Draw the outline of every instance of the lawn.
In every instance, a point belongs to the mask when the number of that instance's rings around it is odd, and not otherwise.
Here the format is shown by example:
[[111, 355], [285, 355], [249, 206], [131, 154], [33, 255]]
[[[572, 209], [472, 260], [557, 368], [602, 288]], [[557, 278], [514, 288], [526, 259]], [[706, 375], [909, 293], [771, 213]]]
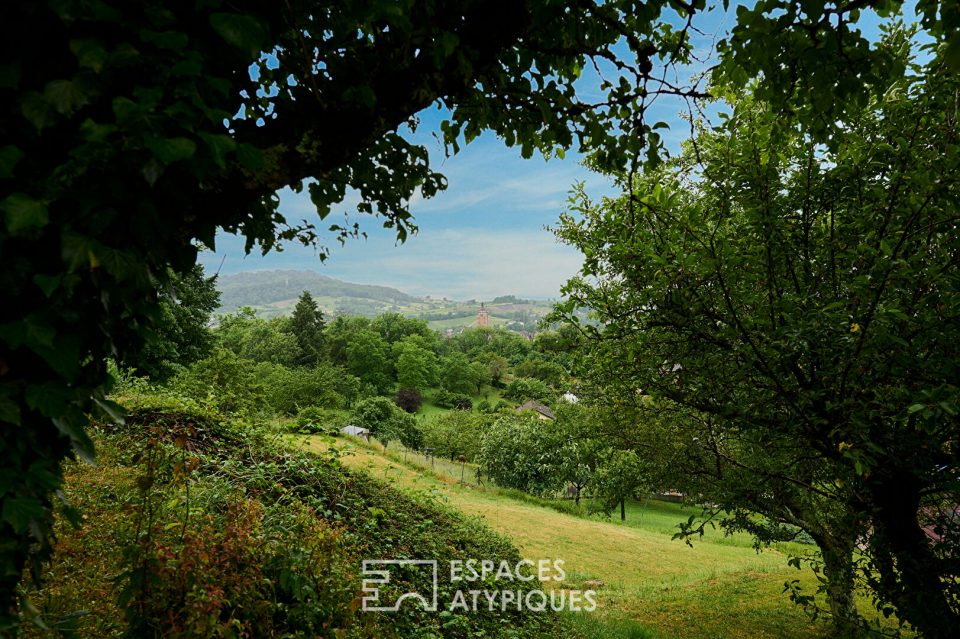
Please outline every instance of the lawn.
[[[685, 639], [709, 637], [742, 638], [807, 638], [824, 636], [827, 628], [823, 622], [813, 622], [781, 593], [785, 581], [799, 578], [811, 590], [815, 585], [814, 576], [786, 566], [786, 554], [774, 548], [758, 554], [743, 540], [731, 541], [715, 530], [692, 547], [671, 539], [673, 524], [689, 515], [679, 505], [656, 502], [631, 504], [627, 524], [573, 516], [503, 495], [502, 491], [459, 485], [459, 464], [453, 477], [443, 466], [431, 472], [388, 456], [363, 442], [317, 437], [297, 437], [299, 444], [323, 455], [335, 445], [346, 465], [364, 470], [404, 490], [426, 492], [471, 515], [480, 517], [493, 528], [511, 538], [527, 559], [564, 559], [568, 576], [565, 587], [581, 587], [586, 580], [601, 579], [598, 636], [604, 636], [606, 624], [645, 628], [638, 636]], [[598, 620], [584, 619], [585, 624], [595, 624]]]
[[[430, 388], [424, 393], [423, 402], [420, 409], [415, 413], [419, 417], [428, 418], [434, 415], [449, 411], [451, 409], [440, 407], [433, 403], [432, 396], [440, 389], [436, 388]], [[474, 407], [482, 401], [487, 399], [493, 406], [501, 399], [500, 390], [490, 385], [484, 385], [479, 393], [471, 394], [470, 397]]]

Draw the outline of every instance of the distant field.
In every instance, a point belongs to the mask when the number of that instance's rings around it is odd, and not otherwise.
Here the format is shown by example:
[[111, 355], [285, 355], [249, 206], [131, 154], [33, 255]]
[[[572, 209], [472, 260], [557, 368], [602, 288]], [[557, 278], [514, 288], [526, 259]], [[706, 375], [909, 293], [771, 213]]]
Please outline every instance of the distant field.
[[599, 579], [606, 584], [600, 589], [601, 619], [615, 626], [631, 619], [649, 632], [641, 634], [613, 634], [602, 624], [596, 636], [631, 636], [669, 639], [736, 638], [805, 639], [825, 636], [826, 624], [812, 621], [782, 594], [784, 581], [799, 578], [808, 589], [816, 588], [814, 576], [786, 566], [786, 555], [777, 549], [756, 554], [746, 538], [724, 538], [720, 532], [711, 532], [692, 548], [670, 538], [675, 524], [693, 512], [677, 504], [653, 501], [631, 504], [627, 524], [571, 516], [483, 489], [459, 485], [459, 464], [438, 463], [434, 474], [391, 459], [366, 444], [352, 440], [311, 437], [296, 438], [300, 445], [323, 454], [335, 445], [345, 463], [404, 489], [426, 493], [485, 520], [490, 526], [512, 538], [527, 559], [565, 559], [568, 577], [565, 587], [581, 587], [586, 580]]

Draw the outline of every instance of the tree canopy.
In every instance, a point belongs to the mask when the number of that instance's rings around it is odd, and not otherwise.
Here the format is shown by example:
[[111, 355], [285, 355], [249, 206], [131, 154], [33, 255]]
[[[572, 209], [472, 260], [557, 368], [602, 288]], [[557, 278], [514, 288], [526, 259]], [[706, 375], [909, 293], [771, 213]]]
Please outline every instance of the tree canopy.
[[882, 44], [897, 56], [884, 77], [888, 90], [858, 107], [851, 103], [829, 146], [817, 143], [817, 124], [797, 128], [779, 118], [762, 90], [727, 93], [731, 110], [718, 127], [702, 126], [679, 157], [625, 183], [629, 195], [595, 205], [581, 192], [572, 203], [579, 217], [564, 216], [557, 234], [585, 254], [583, 274], [566, 285], [571, 305], [594, 308], [604, 327], [583, 327], [593, 346], [593, 375], [626, 399], [654, 411], [680, 407], [675, 429], [694, 451], [692, 471], [713, 479], [705, 494], [729, 515], [729, 526], [764, 534], [751, 512], [806, 530], [820, 545], [832, 587], [846, 580], [846, 599], [827, 585], [836, 616], [852, 615], [853, 554], [858, 539], [865, 540], [867, 562], [859, 576], [873, 586], [879, 610], [893, 611], [928, 637], [950, 637], [960, 621], [956, 563], [960, 547], [945, 537], [933, 546], [924, 528], [949, 530], [959, 492], [960, 343], [957, 210], [960, 193], [960, 132], [955, 115], [958, 78], [941, 54], [921, 66], [908, 60], [908, 34], [894, 29]]

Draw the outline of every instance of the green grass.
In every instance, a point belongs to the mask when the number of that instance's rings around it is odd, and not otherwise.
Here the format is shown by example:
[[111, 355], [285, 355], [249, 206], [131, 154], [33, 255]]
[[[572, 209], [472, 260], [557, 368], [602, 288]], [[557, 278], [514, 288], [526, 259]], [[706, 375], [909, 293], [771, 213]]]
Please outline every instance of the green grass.
[[301, 445], [321, 453], [335, 445], [348, 467], [361, 468], [403, 490], [431, 494], [466, 513], [482, 518], [491, 528], [509, 536], [528, 559], [564, 559], [568, 577], [563, 587], [581, 587], [586, 580], [598, 579], [605, 584], [598, 590], [600, 607], [595, 616], [579, 620], [585, 636], [699, 639], [703, 637], [807, 639], [826, 635], [827, 625], [812, 621], [782, 594], [784, 581], [800, 579], [806, 588], [815, 589], [815, 576], [786, 566], [786, 554], [775, 548], [759, 554], [745, 544], [729, 542], [720, 531], [711, 531], [692, 547], [671, 539], [674, 524], [690, 515], [678, 505], [663, 503], [631, 504], [627, 524], [568, 515], [540, 505], [534, 500], [519, 500], [498, 489], [459, 484], [459, 475], [452, 476], [439, 467], [430, 473], [409, 462], [397, 461], [368, 445], [342, 439], [300, 438]]
[[[446, 412], [452, 409], [437, 406], [433, 401], [433, 396], [440, 388], [430, 388], [425, 391], [421, 407], [416, 414], [419, 417], [429, 418], [435, 415]], [[470, 395], [475, 411], [477, 406], [482, 400], [487, 400], [490, 404], [495, 405], [501, 398], [501, 390], [489, 385], [484, 385], [479, 393], [475, 393]]]

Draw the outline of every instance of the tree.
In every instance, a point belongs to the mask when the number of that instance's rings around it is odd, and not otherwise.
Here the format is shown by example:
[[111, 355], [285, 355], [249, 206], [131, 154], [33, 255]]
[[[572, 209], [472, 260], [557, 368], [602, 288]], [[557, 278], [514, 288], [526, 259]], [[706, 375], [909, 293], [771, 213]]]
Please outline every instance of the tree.
[[382, 397], [372, 397], [360, 401], [355, 407], [351, 415], [351, 420], [354, 425], [369, 429], [371, 433], [386, 449], [392, 440], [398, 440], [406, 446], [411, 448], [418, 449], [422, 440], [422, 435], [414, 417], [399, 409], [389, 399]]
[[405, 340], [395, 345], [394, 351], [398, 353], [395, 365], [397, 376], [397, 380], [401, 388], [409, 388], [423, 390], [435, 385], [437, 381], [437, 365], [434, 353], [417, 345], [416, 340]]
[[557, 394], [552, 390], [541, 380], [531, 378], [519, 377], [509, 383], [503, 393], [508, 398], [518, 402], [523, 402], [531, 400], [552, 404]]
[[416, 413], [420, 408], [422, 404], [422, 395], [416, 388], [402, 387], [397, 392], [394, 401], [396, 405], [408, 413]]
[[462, 456], [468, 461], [473, 461], [478, 457], [485, 425], [483, 419], [469, 412], [456, 410], [442, 413], [433, 416], [425, 422], [423, 427], [424, 445], [433, 449], [436, 455], [446, 457], [453, 461]]
[[550, 441], [546, 444], [553, 447], [557, 477], [575, 490], [575, 503], [579, 507], [582, 493], [592, 482], [602, 454], [609, 446], [597, 433], [595, 428], [596, 418], [593, 410], [583, 405], [565, 405], [557, 408], [556, 418], [546, 435]]
[[[585, 253], [584, 270], [564, 289], [573, 302], [562, 310], [569, 320], [573, 305], [594, 309], [604, 328], [583, 327], [594, 344], [594, 376], [630, 398], [640, 389], [662, 408], [679, 407], [678, 427], [713, 469], [710, 498], [731, 513], [728, 526], [763, 534], [750, 512], [806, 530], [816, 540], [825, 562], [826, 590], [839, 631], [850, 632], [856, 620], [850, 591], [856, 571], [851, 558], [858, 538], [866, 539], [868, 564], [859, 576], [873, 587], [879, 610], [894, 611], [927, 637], [950, 637], [960, 622], [960, 594], [956, 569], [960, 548], [946, 538], [932, 545], [924, 526], [954, 529], [948, 514], [958, 501], [960, 378], [960, 280], [955, 276], [960, 237], [956, 230], [956, 199], [960, 186], [960, 131], [951, 110], [959, 79], [936, 56], [923, 68], [894, 63], [886, 70], [887, 94], [850, 110], [827, 148], [816, 144], [816, 129], [784, 126], [769, 104], [754, 95], [732, 95], [732, 112], [715, 131], [702, 127], [683, 155], [658, 170], [632, 180], [629, 195], [596, 207], [580, 194], [574, 208], [584, 219], [564, 218], [558, 234]], [[894, 32], [883, 43], [892, 51], [909, 51], [905, 34]]]
[[516, 414], [499, 416], [483, 434], [478, 461], [488, 476], [500, 486], [519, 489], [537, 496], [552, 493], [563, 487], [563, 479], [557, 471], [559, 460], [558, 450], [552, 432], [554, 425], [529, 414]]
[[[104, 399], [109, 387], [105, 357], [136, 352], [162, 319], [155, 292], [173, 273], [187, 273], [195, 264], [199, 243], [213, 248], [218, 229], [243, 234], [248, 249], [270, 250], [289, 240], [315, 243], [325, 257], [324, 241], [312, 222], [291, 226], [278, 210], [280, 188], [308, 189], [321, 221], [352, 187], [359, 194], [359, 212], [380, 214], [402, 241], [414, 227], [407, 207], [414, 193], [431, 198], [445, 187], [445, 179], [430, 168], [426, 149], [406, 141], [396, 129], [436, 102], [451, 110], [439, 133], [451, 151], [489, 129], [528, 158], [536, 150], [547, 156], [569, 148], [596, 149], [598, 166], [626, 166], [646, 149], [652, 163], [659, 157], [660, 137], [643, 114], [660, 94], [697, 95], [697, 89], [669, 84], [652, 71], [653, 62], [686, 63], [690, 53], [689, 29], [659, 28], [665, 9], [689, 21], [705, 3], [611, 1], [578, 3], [486, 1], [343, 2], [334, 6], [314, 1], [173, 3], [46, 0], [0, 4], [0, 131], [0, 209], [4, 215], [0, 240], [6, 268], [0, 280], [5, 299], [17, 299], [0, 312], [1, 369], [0, 418], [16, 436], [0, 453], [0, 468], [18, 478], [3, 491], [2, 537], [13, 540], [0, 551], [0, 600], [8, 605], [28, 556], [38, 561], [51, 548], [52, 494], [62, 483], [61, 463], [72, 451], [91, 459], [94, 448], [85, 430], [91, 410], [118, 416], [118, 408]], [[784, 1], [786, 16], [770, 1], [744, 12], [744, 27], [724, 50], [732, 77], [759, 77], [797, 113], [833, 122], [835, 110], [873, 91], [872, 72], [887, 56], [850, 29], [863, 6], [898, 6], [897, 2], [806, 3], [799, 9]], [[602, 99], [584, 102], [573, 87], [587, 63], [611, 61], [620, 82], [604, 83]], [[954, 15], [935, 0], [921, 4], [926, 26], [934, 37], [945, 39], [956, 29]], [[357, 228], [333, 224], [335, 240], [357, 234]], [[809, 95], [818, 97], [812, 109], [797, 103]], [[774, 45], [780, 54], [764, 61]]]
[[163, 382], [192, 363], [205, 357], [210, 353], [214, 340], [208, 328], [211, 314], [219, 305], [219, 294], [215, 285], [215, 277], [205, 277], [202, 265], [197, 265], [183, 276], [172, 271], [168, 273], [169, 282], [158, 291], [162, 318], [157, 324], [157, 330], [153, 338], [147, 340], [142, 349], [125, 354], [121, 363], [156, 382]]
[[502, 387], [504, 378], [509, 372], [509, 363], [506, 358], [496, 354], [491, 353], [486, 356], [485, 361], [487, 369], [487, 380], [493, 387]]
[[302, 407], [313, 406], [334, 409], [344, 408], [349, 401], [340, 390], [360, 385], [355, 377], [338, 367], [322, 365], [311, 368], [300, 367], [292, 368], [264, 362], [252, 367], [253, 374], [265, 389], [265, 399], [270, 408], [279, 413], [296, 414]]
[[443, 388], [454, 393], [460, 393], [469, 395], [476, 391], [477, 383], [483, 379], [478, 379], [479, 371], [466, 356], [461, 353], [454, 352], [442, 359], [441, 364], [440, 383]]
[[650, 492], [650, 484], [647, 469], [635, 451], [613, 448], [608, 450], [597, 467], [593, 482], [593, 493], [607, 513], [619, 506], [621, 522], [626, 520], [625, 502], [629, 499], [633, 499]]
[[325, 357], [326, 350], [324, 340], [325, 324], [323, 314], [308, 291], [303, 291], [295, 307], [287, 327], [288, 331], [294, 336], [301, 352], [296, 362], [298, 365], [314, 366], [321, 362]]
[[337, 316], [333, 322], [328, 325], [325, 336], [330, 358], [333, 363], [343, 366], [347, 366], [347, 348], [353, 339], [353, 335], [359, 331], [370, 330], [371, 321], [367, 318], [352, 316]]
[[362, 330], [353, 333], [346, 347], [346, 357], [347, 369], [363, 381], [370, 384], [380, 393], [387, 392], [391, 384], [391, 375], [387, 344], [378, 334], [368, 330]]
[[196, 362], [169, 381], [169, 385], [177, 391], [211, 406], [216, 410], [225, 414], [250, 415], [260, 412], [263, 408], [265, 396], [265, 389], [255, 377], [248, 362], [238, 357], [231, 351], [221, 347], [215, 347], [209, 356]]
[[377, 316], [371, 324], [371, 328], [379, 333], [382, 338], [390, 345], [404, 341], [411, 337], [419, 337], [428, 342], [435, 340], [435, 334], [430, 330], [426, 321], [414, 318], [408, 318], [399, 313], [384, 313]]

